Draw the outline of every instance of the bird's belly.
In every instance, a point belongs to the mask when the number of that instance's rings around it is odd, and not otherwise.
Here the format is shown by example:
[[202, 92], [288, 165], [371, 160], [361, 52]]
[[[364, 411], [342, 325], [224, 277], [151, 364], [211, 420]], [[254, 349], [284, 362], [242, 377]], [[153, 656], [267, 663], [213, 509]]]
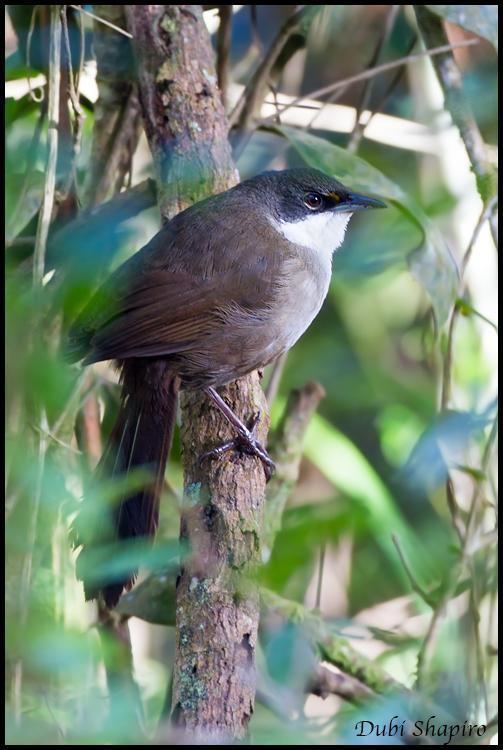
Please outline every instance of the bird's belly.
[[330, 268], [323, 277], [315, 279], [310, 275], [303, 275], [296, 279], [292, 278], [292, 283], [282, 291], [278, 298], [277, 303], [270, 311], [267, 321], [260, 327], [250, 333], [248, 340], [242, 342], [244, 345], [242, 361], [242, 369], [248, 371], [265, 367], [282, 354], [292, 348], [314, 320], [320, 309], [326, 296], [330, 280]]
[[272, 327], [274, 335], [267, 347], [267, 353], [271, 353], [271, 359], [288, 350], [295, 344], [311, 324], [318, 313], [326, 295], [321, 296], [318, 291], [317, 294], [305, 283], [289, 302], [280, 308], [277, 312], [277, 316]]

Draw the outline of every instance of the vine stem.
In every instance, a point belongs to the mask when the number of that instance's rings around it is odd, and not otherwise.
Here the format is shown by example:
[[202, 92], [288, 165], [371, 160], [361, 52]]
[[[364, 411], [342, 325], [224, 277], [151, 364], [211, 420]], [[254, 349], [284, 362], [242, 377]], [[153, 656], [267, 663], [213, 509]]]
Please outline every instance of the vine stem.
[[[56, 179], [56, 167], [58, 148], [58, 135], [60, 88], [61, 42], [62, 37], [61, 6], [53, 5], [51, 9], [51, 19], [49, 57], [48, 130], [48, 155], [43, 197], [38, 221], [33, 260], [33, 286], [35, 291], [42, 288], [45, 265], [45, 253], [54, 204], [54, 198]], [[42, 406], [40, 413], [40, 431], [38, 439], [37, 474], [36, 483], [29, 514], [26, 548], [22, 566], [19, 593], [20, 608], [19, 613], [21, 627], [26, 625], [29, 614], [33, 559], [36, 542], [39, 512], [48, 439], [47, 435], [49, 428], [45, 411]], [[14, 666], [13, 675], [13, 698], [14, 714], [18, 722], [21, 717], [21, 708], [23, 673], [23, 663], [21, 657]]]
[[[450, 319], [447, 337], [447, 344], [442, 376], [441, 397], [440, 407], [442, 412], [447, 408], [450, 398], [451, 385], [452, 363], [453, 343], [455, 323], [459, 314], [459, 308], [454, 306]], [[485, 222], [489, 220], [493, 213], [499, 197], [494, 196], [483, 209], [475, 227], [461, 263], [460, 276], [460, 284], [463, 284], [465, 272], [475, 244], [479, 236], [481, 230]]]
[[[434, 611], [424, 640], [418, 653], [417, 668], [417, 686], [421, 687], [424, 683], [426, 672], [432, 658], [439, 635], [443, 617], [447, 609], [450, 599], [454, 596], [458, 582], [467, 566], [473, 571], [470, 595], [470, 610], [472, 614], [477, 651], [477, 660], [485, 706], [487, 714], [487, 703], [478, 622], [474, 616], [475, 586], [475, 576], [470, 560], [470, 544], [474, 531], [475, 517], [480, 494], [480, 481], [476, 483], [472, 497], [466, 522], [462, 523], [460, 511], [456, 498], [452, 478], [448, 476], [446, 484], [446, 496], [452, 523], [461, 544], [461, 551], [458, 564], [452, 568], [445, 585], [444, 593]], [[452, 310], [447, 337], [447, 344], [443, 364], [441, 395], [441, 412], [445, 411], [449, 405], [451, 390], [453, 346], [455, 324], [459, 313], [459, 307], [455, 306]], [[474, 246], [485, 222], [489, 220], [495, 209], [497, 197], [493, 197], [483, 209], [464, 254], [461, 266], [461, 284]], [[497, 434], [497, 416], [494, 421], [482, 455], [482, 472], [486, 471]]]
[[470, 39], [454, 44], [442, 45], [438, 47], [405, 56], [396, 60], [381, 64], [375, 67], [310, 92], [294, 99], [272, 116], [262, 121], [262, 124], [273, 122], [277, 116], [283, 114], [286, 110], [298, 105], [303, 101], [307, 99], [315, 99], [332, 93], [355, 83], [366, 80], [380, 74], [420, 59], [445, 53], [459, 47], [473, 46], [479, 43], [479, 39]]
[[77, 11], [110, 28], [114, 30], [122, 35], [131, 39], [132, 38], [132, 34], [107, 20], [85, 9], [78, 5], [70, 5], [69, 7]]
[[61, 41], [62, 37], [61, 6], [53, 5], [51, 9], [51, 28], [49, 58], [48, 128], [47, 140], [48, 144], [48, 154], [45, 183], [35, 242], [33, 265], [33, 282], [35, 287], [42, 286], [45, 267], [45, 256], [47, 241], [54, 205], [56, 178], [56, 168], [58, 148], [58, 136], [60, 93]]
[[[497, 192], [497, 180], [494, 168], [488, 163], [486, 147], [470, 104], [463, 91], [462, 75], [451, 50], [446, 50], [444, 54], [437, 56], [432, 62], [444, 96], [445, 108], [450, 114], [453, 122], [458, 129], [476, 178], [477, 188], [484, 204]], [[444, 43], [448, 38], [440, 17], [426, 6], [422, 5], [415, 5], [414, 9], [420, 32], [426, 46], [433, 46]]]

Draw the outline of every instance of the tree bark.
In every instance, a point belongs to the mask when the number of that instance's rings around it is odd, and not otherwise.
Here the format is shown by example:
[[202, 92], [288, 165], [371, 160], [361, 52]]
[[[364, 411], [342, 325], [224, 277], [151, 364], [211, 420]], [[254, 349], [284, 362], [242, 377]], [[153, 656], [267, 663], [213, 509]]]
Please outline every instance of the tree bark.
[[[259, 614], [258, 596], [250, 576], [259, 559], [261, 523], [265, 492], [265, 474], [259, 461], [251, 456], [199, 462], [202, 453], [233, 436], [227, 424], [202, 394], [186, 394], [182, 400], [182, 440], [185, 476], [185, 492], [181, 523], [181, 537], [191, 551], [183, 561], [177, 587], [176, 634], [172, 720], [195, 738], [225, 741], [244, 737], [254, 704], [255, 688], [254, 660]], [[156, 167], [160, 213], [165, 221], [191, 203], [232, 186], [238, 179], [227, 137], [228, 126], [217, 86], [213, 53], [200, 6], [125, 6], [137, 62], [140, 95], [147, 135]], [[256, 372], [220, 390], [223, 397], [245, 422], [260, 410], [259, 440], [265, 442], [268, 423], [266, 405]]]
[[159, 191], [158, 200], [163, 220], [167, 220], [189, 205], [211, 194], [226, 190], [238, 181], [239, 177], [232, 160], [231, 151], [227, 136], [228, 126], [218, 89], [213, 53], [200, 6], [179, 5], [175, 6], [125, 6], [138, 65], [137, 71], [146, 133], [153, 156]]

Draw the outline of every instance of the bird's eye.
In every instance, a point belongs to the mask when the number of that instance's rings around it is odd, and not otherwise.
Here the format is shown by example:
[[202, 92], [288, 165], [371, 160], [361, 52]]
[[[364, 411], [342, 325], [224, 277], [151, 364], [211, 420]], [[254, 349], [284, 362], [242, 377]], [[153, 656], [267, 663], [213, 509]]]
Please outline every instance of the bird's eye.
[[308, 193], [304, 198], [304, 202], [307, 207], [311, 210], [315, 211], [320, 209], [323, 205], [323, 201], [322, 196], [316, 193]]

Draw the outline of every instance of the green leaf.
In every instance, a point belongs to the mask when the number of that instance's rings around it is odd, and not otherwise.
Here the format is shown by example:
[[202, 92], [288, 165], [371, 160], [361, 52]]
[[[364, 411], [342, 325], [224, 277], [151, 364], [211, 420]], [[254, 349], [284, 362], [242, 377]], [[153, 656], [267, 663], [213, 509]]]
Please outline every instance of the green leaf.
[[33, 66], [28, 66], [24, 55], [19, 48], [12, 52], [9, 56], [5, 58], [5, 80], [8, 81], [17, 80], [29, 77], [34, 77], [43, 72], [41, 68], [37, 68]]
[[456, 469], [470, 476], [478, 482], [484, 481], [487, 477], [485, 472], [479, 468], [460, 464], [455, 467]]
[[394, 204], [422, 233], [423, 241], [420, 246], [412, 251], [409, 256], [409, 267], [412, 274], [429, 295], [439, 327], [444, 325], [456, 297], [459, 284], [459, 272], [455, 261], [441, 235], [437, 232], [419, 206], [396, 184], [375, 168], [359, 157], [324, 139], [294, 128], [285, 126], [275, 126], [274, 129], [288, 139], [307, 164], [337, 178], [355, 190], [377, 194]]
[[498, 5], [481, 5], [477, 4], [467, 5], [456, 5], [427, 5], [426, 7], [432, 12], [446, 20], [476, 34], [490, 41], [497, 51], [498, 49]]
[[309, 165], [348, 183], [351, 187], [356, 190], [373, 192], [395, 201], [403, 201], [406, 197], [402, 189], [366, 161], [342, 148], [322, 138], [292, 127], [275, 125], [274, 129], [288, 139], [301, 156]]
[[482, 320], [493, 328], [497, 334], [498, 330], [497, 325], [479, 312], [465, 299], [461, 298], [457, 298], [455, 302], [456, 309], [465, 317], [473, 315], [477, 317]]
[[260, 580], [267, 586], [277, 591], [288, 591], [290, 596], [302, 596], [313, 567], [314, 559], [318, 554], [320, 544], [327, 542], [332, 544], [345, 535], [361, 536], [370, 531], [369, 515], [364, 508], [354, 502], [353, 498], [338, 496], [336, 500], [309, 504], [287, 508], [282, 519], [282, 527], [276, 536], [270, 559], [260, 572]]
[[7, 175], [6, 196], [6, 235], [7, 241], [12, 241], [36, 214], [41, 206], [45, 177], [43, 173], [37, 170], [33, 170], [28, 175], [16, 173]]
[[418, 549], [414, 542], [410, 529], [395, 503], [393, 498], [380, 478], [368, 461], [351, 440], [320, 416], [315, 414], [312, 419], [305, 438], [305, 454], [340, 491], [358, 503], [368, 515], [377, 533], [376, 541], [392, 561], [396, 561], [396, 552], [391, 537], [392, 533], [397, 533], [406, 546], [408, 554], [418, 562], [417, 554]]
[[471, 440], [482, 432], [490, 421], [488, 412], [480, 414], [468, 411], [459, 411], [451, 410], [437, 416], [433, 422], [425, 430], [419, 438], [401, 472], [404, 479], [413, 487], [420, 488], [424, 491], [429, 492], [433, 491], [445, 482], [450, 468], [461, 468], [456, 457], [464, 455]]
[[151, 575], [122, 596], [116, 608], [117, 613], [130, 617], [134, 616], [151, 623], [170, 626], [175, 626], [176, 620], [176, 583], [180, 568], [179, 559], [175, 558], [170, 564], [157, 573]]
[[91, 583], [98, 585], [116, 580], [128, 575], [132, 569], [143, 567], [159, 571], [173, 564], [174, 558], [178, 559], [184, 547], [176, 540], [165, 540], [153, 546], [151, 541], [146, 541], [138, 538], [131, 540], [82, 549], [79, 555], [76, 565], [77, 575], [79, 579], [85, 579]]

